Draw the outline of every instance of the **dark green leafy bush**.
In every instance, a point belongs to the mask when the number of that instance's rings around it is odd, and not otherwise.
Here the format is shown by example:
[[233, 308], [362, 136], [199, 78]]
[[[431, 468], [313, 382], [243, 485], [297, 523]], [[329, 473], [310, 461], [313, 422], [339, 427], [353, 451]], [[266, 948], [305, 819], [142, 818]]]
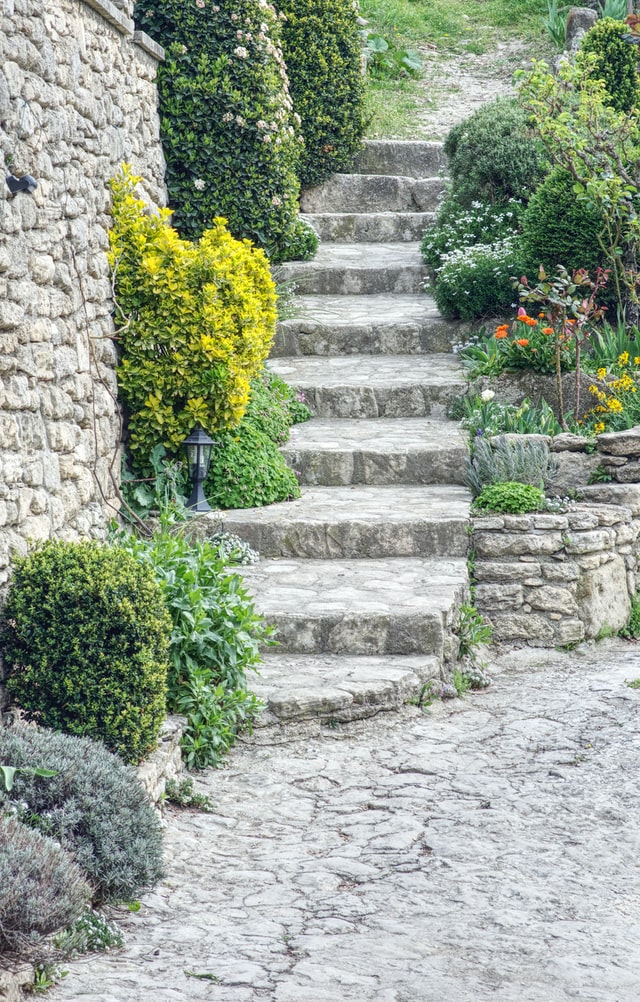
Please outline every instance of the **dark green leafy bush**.
[[7, 950], [22, 950], [37, 943], [39, 937], [53, 933], [74, 921], [83, 912], [91, 897], [91, 889], [78, 866], [68, 853], [50, 839], [20, 823], [15, 817], [0, 817], [0, 952]]
[[216, 542], [190, 540], [183, 535], [161, 530], [150, 539], [138, 539], [130, 533], [122, 533], [118, 538], [119, 546], [152, 570], [162, 588], [173, 623], [168, 684], [168, 709], [187, 716], [188, 725], [182, 744], [183, 756], [189, 768], [204, 768], [218, 763], [235, 740], [238, 731], [251, 723], [260, 706], [256, 697], [247, 690], [246, 672], [259, 664], [259, 644], [269, 640], [271, 632], [257, 613], [240, 577], [227, 571]]
[[[92, 884], [96, 901], [112, 902], [131, 900], [162, 877], [162, 839], [160, 823], [141, 786], [132, 767], [126, 766], [105, 748], [90, 740], [21, 725], [0, 729], [0, 760], [18, 766], [44, 767], [56, 771], [56, 775], [46, 778], [24, 772], [17, 773], [11, 796], [16, 803], [29, 805], [20, 809], [20, 820], [56, 840], [71, 853]], [[127, 553], [119, 553], [123, 562], [129, 562]]]
[[623, 36], [629, 34], [629, 27], [623, 22], [606, 17], [598, 21], [584, 37], [578, 57], [578, 62], [589, 66], [589, 74], [603, 81], [610, 99], [607, 103], [619, 111], [628, 112], [638, 105], [640, 96], [637, 67], [638, 55], [636, 46], [627, 42]]
[[362, 74], [362, 58], [356, 6], [351, 0], [282, 0], [280, 7], [286, 17], [282, 31], [283, 52], [288, 70], [294, 107], [302, 121], [301, 127], [305, 142], [299, 166], [300, 181], [304, 186], [320, 183], [333, 173], [347, 167], [359, 149], [366, 125], [364, 106], [364, 80]]
[[580, 200], [574, 190], [575, 181], [569, 172], [561, 167], [555, 167], [532, 195], [522, 219], [521, 245], [528, 271], [536, 274], [541, 263], [550, 273], [560, 264], [569, 270], [580, 268], [593, 269], [605, 263], [605, 255], [598, 244], [598, 237], [605, 227], [602, 215], [597, 209], [588, 207], [584, 200]]
[[287, 261], [292, 260], [299, 260], [304, 261], [311, 260], [316, 254], [319, 243], [318, 235], [312, 226], [299, 216], [293, 224], [283, 243], [282, 259]]
[[267, 251], [272, 261], [286, 259], [288, 242], [297, 240], [292, 230], [297, 216], [298, 181], [295, 173], [302, 143], [287, 86], [287, 77], [280, 47], [280, 21], [272, 5], [243, 0], [223, 4], [195, 3], [190, 0], [140, 0], [135, 9], [136, 23], [167, 49], [167, 59], [158, 69], [162, 140], [167, 166], [166, 178], [170, 203], [175, 209], [174, 223], [183, 236], [196, 240], [218, 215], [227, 219], [231, 233], [237, 238], [249, 238]]
[[503, 482], [485, 486], [473, 503], [476, 510], [503, 513], [520, 514], [540, 510], [544, 505], [544, 494], [540, 489], [531, 485], [517, 482]]
[[47, 727], [99, 739], [129, 762], [138, 762], [155, 745], [164, 716], [168, 642], [170, 624], [160, 591], [150, 571], [128, 556], [96, 542], [48, 541], [24, 558], [16, 559], [12, 581], [2, 618], [2, 646], [8, 675], [7, 690], [29, 719]]
[[294, 473], [287, 465], [273, 440], [247, 420], [243, 420], [236, 429], [218, 436], [204, 490], [211, 504], [223, 508], [244, 508], [265, 505], [300, 497], [300, 489]]
[[528, 128], [526, 115], [513, 100], [502, 98], [483, 106], [468, 118], [451, 129], [445, 141], [444, 148], [449, 160], [449, 171], [451, 178], [451, 197], [464, 206], [470, 206], [473, 201], [503, 203], [510, 199], [525, 200], [543, 178], [548, 168], [541, 145]]

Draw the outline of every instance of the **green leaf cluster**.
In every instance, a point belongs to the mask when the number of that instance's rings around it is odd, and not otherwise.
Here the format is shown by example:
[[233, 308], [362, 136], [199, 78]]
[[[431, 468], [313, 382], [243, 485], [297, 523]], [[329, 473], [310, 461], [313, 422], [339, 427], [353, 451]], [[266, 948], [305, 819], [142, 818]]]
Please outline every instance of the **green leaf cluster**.
[[190, 0], [139, 0], [134, 11], [137, 25], [167, 49], [167, 59], [157, 68], [163, 148], [167, 165], [166, 181], [171, 205], [175, 206], [175, 224], [182, 235], [193, 240], [201, 236], [215, 217], [225, 217], [235, 238], [247, 238], [265, 249], [272, 261], [287, 259], [286, 245], [296, 219], [299, 185], [296, 172], [302, 141], [288, 88], [287, 76], [280, 46], [281, 21], [271, 4], [245, 0], [216, 4], [208, 0], [199, 5]]
[[14, 701], [25, 711], [26, 718], [51, 728], [100, 740], [128, 762], [137, 763], [155, 746], [166, 711], [165, 702], [168, 643], [170, 624], [160, 590], [151, 573], [131, 557], [95, 542], [75, 543], [49, 540], [27, 556], [15, 561], [11, 585], [2, 615], [2, 648], [7, 671], [7, 688]]
[[230, 235], [223, 220], [217, 218], [196, 244], [181, 239], [169, 223], [170, 212], [148, 215], [144, 203], [133, 194], [137, 180], [126, 166], [111, 184], [113, 195], [113, 226], [110, 232], [110, 262], [115, 278], [118, 331], [123, 356], [117, 373], [119, 389], [128, 415], [129, 452], [135, 468], [147, 474], [150, 453], [158, 444], [175, 452], [197, 423], [210, 434], [238, 423], [248, 403], [250, 381], [260, 372], [275, 333], [276, 311], [275, 288], [264, 253]]
[[638, 59], [636, 46], [626, 41], [624, 36], [629, 34], [629, 28], [624, 22], [605, 17], [598, 21], [585, 36], [578, 57], [578, 65], [586, 67], [588, 75], [603, 82], [608, 96], [607, 102], [617, 111], [628, 112], [640, 104], [640, 90], [637, 65]]
[[540, 489], [531, 485], [517, 482], [503, 482], [485, 486], [474, 502], [474, 509], [501, 513], [522, 514], [539, 510], [544, 506], [544, 494]]
[[282, 0], [280, 7], [285, 17], [282, 30], [282, 46], [288, 72], [294, 109], [300, 117], [304, 142], [298, 172], [302, 186], [319, 184], [333, 173], [347, 168], [360, 147], [367, 123], [364, 104], [365, 96], [365, 83], [362, 73], [362, 57], [357, 7], [352, 0]]
[[187, 716], [187, 728], [181, 744], [186, 767], [201, 769], [218, 763], [232, 744], [240, 728], [250, 725], [260, 705], [255, 695], [247, 691], [246, 672], [258, 665], [260, 644], [269, 641], [271, 632], [257, 613], [240, 576], [227, 571], [216, 544], [208, 540], [196, 541], [163, 529], [149, 539], [139, 539], [129, 533], [122, 533], [117, 540], [123, 556], [130, 554], [151, 571], [162, 590], [172, 622], [167, 704], [169, 711]]

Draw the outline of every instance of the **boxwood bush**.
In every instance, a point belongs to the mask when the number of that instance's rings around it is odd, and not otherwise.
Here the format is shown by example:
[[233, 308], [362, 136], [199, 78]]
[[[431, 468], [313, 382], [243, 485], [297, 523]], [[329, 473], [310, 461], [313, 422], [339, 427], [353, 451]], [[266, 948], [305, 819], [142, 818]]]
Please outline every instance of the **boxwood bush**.
[[302, 186], [319, 184], [333, 173], [347, 168], [360, 147], [366, 124], [364, 105], [365, 85], [362, 73], [362, 55], [356, 7], [352, 0], [281, 0], [280, 8], [286, 17], [282, 28], [282, 44], [295, 111], [300, 115], [304, 144], [298, 169]]
[[294, 115], [280, 43], [281, 22], [272, 4], [250, 0], [236, 0], [232, 3], [195, 2], [191, 0], [139, 0], [135, 8], [136, 23], [167, 49], [167, 60], [157, 68], [163, 148], [167, 165], [166, 181], [177, 229], [185, 238], [196, 239], [209, 227], [214, 217], [225, 217], [235, 238], [248, 238], [265, 249], [273, 261], [288, 259], [288, 243], [297, 241], [293, 229], [297, 214], [298, 180], [295, 172], [302, 143], [298, 120]]
[[[157, 882], [163, 874], [161, 825], [155, 811], [150, 805], [133, 769], [96, 742], [25, 725], [0, 728], [0, 761], [19, 767], [11, 794], [0, 791], [0, 812], [8, 807], [9, 795], [18, 808], [20, 821], [53, 839], [69, 852], [88, 878], [96, 902], [129, 901]], [[42, 777], [23, 770], [25, 766], [55, 770], [55, 775]], [[77, 903], [86, 904], [86, 895], [80, 887]], [[125, 563], [128, 554], [118, 554]]]
[[167, 659], [170, 623], [161, 592], [151, 573], [132, 558], [96, 542], [47, 541], [27, 556], [17, 559], [0, 626], [9, 695], [25, 712], [26, 718], [50, 728], [99, 739], [129, 762], [138, 762], [155, 745], [165, 714]]
[[625, 40], [624, 36], [629, 34], [629, 27], [622, 21], [618, 21], [611, 18], [601, 18], [584, 37], [578, 57], [578, 63], [582, 62], [589, 66], [589, 73], [604, 82], [609, 98], [608, 103], [618, 111], [629, 112], [639, 104], [640, 92], [638, 74], [638, 55], [636, 46]]
[[15, 817], [0, 816], [0, 951], [22, 951], [37, 944], [40, 937], [48, 935], [68, 925], [80, 916], [91, 898], [91, 889], [80, 868], [64, 850], [52, 840], [20, 823]]

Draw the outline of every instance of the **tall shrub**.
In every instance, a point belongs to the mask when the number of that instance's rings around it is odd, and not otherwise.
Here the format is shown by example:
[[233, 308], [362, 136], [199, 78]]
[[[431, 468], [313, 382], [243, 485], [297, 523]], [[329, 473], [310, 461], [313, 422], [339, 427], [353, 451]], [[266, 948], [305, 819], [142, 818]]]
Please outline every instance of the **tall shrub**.
[[289, 75], [291, 93], [295, 110], [300, 115], [305, 144], [301, 155], [299, 174], [302, 185], [319, 184], [331, 174], [347, 167], [359, 149], [366, 125], [364, 106], [365, 87], [362, 72], [362, 58], [356, 6], [352, 0], [281, 0], [280, 7], [286, 16], [282, 32], [283, 52]]
[[169, 223], [169, 212], [149, 215], [133, 191], [136, 180], [127, 169], [113, 181], [113, 227], [110, 233], [110, 261], [114, 271], [122, 358], [118, 371], [118, 385], [128, 412], [129, 451], [136, 467], [143, 471], [153, 448], [161, 443], [174, 452], [199, 422], [210, 434], [236, 424], [242, 416], [248, 402], [250, 381], [261, 370], [276, 329], [275, 288], [264, 253], [231, 237], [222, 220], [217, 218], [196, 244], [181, 239]]
[[604, 82], [608, 96], [608, 102], [616, 111], [629, 112], [638, 105], [640, 98], [640, 89], [637, 65], [638, 61], [637, 47], [626, 40], [629, 34], [629, 27], [623, 22], [607, 17], [598, 21], [584, 37], [577, 62], [587, 68], [588, 74]]
[[293, 112], [286, 71], [280, 47], [280, 21], [274, 7], [265, 0], [236, 0], [217, 4], [207, 0], [140, 0], [135, 9], [136, 23], [167, 49], [167, 58], [158, 71], [162, 142], [167, 166], [166, 180], [176, 226], [183, 237], [196, 240], [211, 224], [213, 217], [224, 216], [235, 238], [248, 238], [266, 250], [273, 261], [287, 259], [287, 243], [295, 237], [298, 187], [296, 168], [302, 142]]

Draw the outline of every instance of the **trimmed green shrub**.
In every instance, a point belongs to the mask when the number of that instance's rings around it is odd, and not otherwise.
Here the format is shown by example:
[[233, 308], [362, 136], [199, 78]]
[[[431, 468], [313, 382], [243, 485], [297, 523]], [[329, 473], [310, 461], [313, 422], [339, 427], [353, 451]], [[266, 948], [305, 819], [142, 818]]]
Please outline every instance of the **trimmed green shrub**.
[[299, 176], [303, 186], [319, 184], [334, 172], [347, 168], [360, 147], [366, 124], [364, 105], [365, 86], [362, 71], [362, 59], [357, 7], [352, 0], [282, 0], [280, 7], [286, 17], [282, 31], [283, 52], [289, 75], [291, 93], [295, 110], [300, 116], [304, 143], [299, 166]]
[[204, 491], [211, 504], [223, 509], [256, 507], [300, 497], [300, 489], [294, 473], [286, 464], [274, 441], [250, 422], [245, 419], [238, 427], [217, 437], [217, 445], [213, 451], [210, 468], [204, 487]]
[[[88, 875], [97, 901], [112, 902], [131, 900], [162, 877], [162, 838], [160, 821], [149, 803], [132, 767], [126, 766], [105, 748], [90, 740], [21, 725], [0, 728], [0, 760], [18, 766], [44, 767], [56, 771], [56, 775], [44, 778], [24, 772], [17, 772], [11, 796], [17, 804], [26, 803], [27, 807], [20, 807], [20, 820], [56, 840], [65, 849], [72, 853], [76, 862]], [[127, 564], [133, 559], [119, 551], [119, 558]]]
[[629, 28], [624, 22], [602, 17], [585, 36], [577, 58], [578, 62], [589, 66], [589, 74], [603, 81], [610, 99], [609, 104], [618, 111], [629, 112], [640, 103], [640, 92], [637, 68], [638, 55], [636, 46], [625, 41], [624, 36], [629, 33]]
[[442, 256], [440, 269], [437, 273], [433, 289], [436, 304], [445, 317], [467, 319], [504, 313], [513, 304], [512, 276], [522, 274], [522, 255], [517, 239], [513, 237], [507, 237], [493, 244], [479, 244], [454, 250]]
[[284, 241], [283, 260], [299, 260], [304, 261], [311, 260], [316, 254], [319, 244], [319, 238], [314, 228], [304, 219], [297, 217]]
[[474, 508], [478, 510], [503, 513], [520, 514], [540, 510], [544, 505], [544, 494], [540, 489], [531, 485], [517, 482], [503, 482], [485, 486], [474, 502]]
[[224, 216], [234, 237], [251, 239], [266, 250], [273, 261], [287, 259], [286, 249], [297, 215], [298, 182], [296, 170], [302, 142], [287, 85], [287, 77], [280, 47], [281, 24], [272, 4], [246, 0], [216, 4], [189, 0], [139, 0], [134, 11], [137, 24], [167, 49], [167, 60], [157, 67], [163, 149], [167, 165], [166, 179], [176, 227], [185, 238], [196, 239], [211, 225], [212, 218]]
[[553, 273], [559, 264], [570, 270], [581, 268], [592, 270], [605, 264], [605, 255], [598, 243], [598, 237], [605, 227], [602, 215], [596, 208], [590, 208], [574, 191], [575, 181], [569, 172], [561, 167], [555, 167], [531, 197], [522, 219], [521, 247], [526, 264], [524, 270], [536, 273], [541, 263], [549, 273]]
[[548, 168], [542, 146], [529, 129], [525, 112], [511, 99], [500, 98], [480, 108], [468, 118], [451, 129], [445, 140], [444, 149], [449, 161], [449, 171], [451, 179], [451, 197], [464, 206], [470, 206], [473, 201], [500, 203], [513, 199], [525, 201], [545, 176]]
[[189, 768], [202, 768], [217, 764], [234, 742], [239, 729], [250, 725], [260, 706], [255, 696], [247, 690], [246, 672], [259, 664], [259, 644], [270, 641], [271, 631], [257, 613], [240, 576], [228, 573], [217, 540], [196, 541], [165, 528], [149, 539], [138, 539], [128, 532], [118, 535], [118, 545], [151, 569], [162, 588], [173, 623], [170, 656], [171, 664], [168, 681], [168, 709], [187, 717], [187, 728], [182, 741], [183, 758]]
[[65, 851], [50, 839], [20, 823], [16, 817], [0, 817], [0, 951], [19, 950], [35, 945], [39, 937], [48, 935], [70, 924], [83, 912], [91, 897], [91, 889], [84, 877], [81, 869]]
[[25, 713], [26, 718], [53, 729], [96, 738], [130, 762], [139, 762], [155, 745], [165, 714], [167, 657], [170, 623], [159, 587], [148, 570], [116, 550], [93, 542], [47, 541], [26, 557], [17, 559], [1, 622], [3, 654], [6, 666], [8, 692]]
[[264, 253], [232, 237], [218, 218], [196, 245], [180, 239], [169, 224], [167, 211], [149, 216], [142, 201], [133, 196], [135, 179], [127, 169], [111, 183], [113, 194], [113, 227], [110, 232], [110, 261], [115, 277], [118, 331], [123, 353], [117, 380], [128, 415], [129, 452], [136, 471], [149, 476], [149, 456], [159, 443], [176, 452], [197, 423], [215, 438], [215, 432], [238, 423], [248, 403], [250, 380], [260, 372], [276, 331], [275, 288]]

